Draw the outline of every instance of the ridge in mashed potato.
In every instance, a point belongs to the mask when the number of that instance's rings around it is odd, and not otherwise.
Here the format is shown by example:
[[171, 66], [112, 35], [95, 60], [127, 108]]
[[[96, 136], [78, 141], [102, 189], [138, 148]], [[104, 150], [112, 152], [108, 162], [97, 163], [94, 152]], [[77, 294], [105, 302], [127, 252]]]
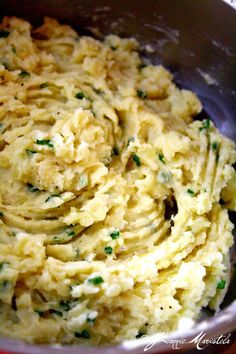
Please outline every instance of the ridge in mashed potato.
[[33, 343], [49, 343], [103, 345], [159, 332], [169, 332], [175, 330], [183, 318], [196, 319], [203, 307], [218, 309], [229, 284], [229, 249], [233, 242], [232, 232], [233, 226], [228, 217], [228, 209], [236, 210], [235, 172], [232, 166], [236, 162], [235, 144], [220, 133], [208, 116], [202, 122], [193, 118], [203, 109], [195, 93], [177, 88], [165, 67], [144, 64], [139, 54], [139, 46], [135, 39], [122, 39], [114, 35], [107, 36], [103, 42], [90, 37], [79, 36], [71, 27], [59, 24], [56, 20], [46, 18], [41, 28], [33, 29], [28, 22], [15, 18], [4, 18], [0, 28], [0, 263], [0, 334]]

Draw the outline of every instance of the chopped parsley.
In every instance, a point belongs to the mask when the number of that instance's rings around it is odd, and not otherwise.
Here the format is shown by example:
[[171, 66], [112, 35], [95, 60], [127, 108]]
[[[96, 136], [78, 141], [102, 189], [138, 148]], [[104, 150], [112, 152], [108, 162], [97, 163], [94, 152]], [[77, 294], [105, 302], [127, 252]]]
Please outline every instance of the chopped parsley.
[[109, 255], [112, 254], [113, 250], [113, 248], [109, 246], [105, 247], [104, 248], [105, 253]]
[[4, 216], [3, 212], [0, 211], [0, 217], [3, 217]]
[[39, 191], [39, 188], [36, 187], [29, 183], [27, 183], [27, 187], [29, 191], [34, 193], [35, 192]]
[[7, 38], [10, 34], [10, 32], [6, 30], [2, 30], [1, 32], [0, 30], [0, 38]]
[[63, 313], [62, 312], [55, 309], [51, 309], [50, 308], [49, 313], [57, 315], [58, 317], [62, 317], [63, 315]]
[[5, 280], [0, 281], [0, 289], [1, 293], [3, 291], [8, 291], [11, 287], [11, 282], [5, 279]]
[[195, 192], [191, 189], [187, 189], [187, 193], [191, 196], [193, 196], [191, 197], [195, 196]]
[[112, 232], [111, 231], [110, 236], [113, 240], [117, 239], [120, 235], [120, 231], [118, 230], [116, 230]]
[[138, 334], [136, 336], [137, 339], [141, 338], [146, 334], [142, 331], [138, 331]]
[[139, 65], [138, 68], [141, 69], [142, 69], [148, 66], [147, 64], [143, 63]]
[[116, 157], [117, 156], [119, 155], [119, 151], [118, 147], [114, 146], [116, 147], [113, 147], [113, 153]]
[[46, 145], [51, 148], [52, 148], [54, 147], [51, 141], [49, 140], [51, 139], [41, 139], [43, 140], [37, 139], [36, 142], [36, 144], [41, 145]]
[[139, 167], [141, 164], [141, 163], [140, 159], [138, 155], [134, 154], [132, 158], [135, 164]]
[[217, 285], [217, 289], [221, 289], [221, 290], [225, 288], [226, 282], [225, 280], [221, 280]]
[[11, 50], [15, 55], [16, 53], [16, 48], [13, 46], [11, 49]]
[[66, 229], [68, 230], [65, 230], [60, 234], [58, 236], [54, 236], [52, 240], [53, 245], [54, 244], [58, 243], [60, 244], [68, 242], [70, 239], [77, 235], [78, 234], [74, 231], [70, 229]]
[[110, 46], [110, 48], [114, 51], [118, 50], [116, 49], [118, 48], [114, 46]]
[[95, 276], [97, 277], [90, 278], [88, 279], [88, 283], [95, 285], [98, 285], [104, 282], [103, 278], [100, 276]]
[[74, 334], [76, 338], [80, 338], [89, 339], [91, 338], [89, 333], [88, 331], [84, 329], [84, 330], [81, 331], [83, 332], [75, 332]]
[[67, 301], [61, 300], [59, 304], [60, 307], [65, 311], [69, 311], [71, 309], [69, 301]]
[[219, 158], [219, 143], [217, 142], [213, 142], [211, 145], [213, 151], [215, 152], [216, 156], [216, 162], [218, 162]]
[[47, 197], [48, 198], [44, 201], [47, 202], [51, 200], [51, 199], [56, 197], [60, 197], [60, 194], [52, 194], [51, 196]]
[[218, 142], [213, 142], [211, 145], [213, 151], [217, 151], [219, 147], [219, 146]]
[[84, 98], [91, 101], [91, 99], [81, 91], [80, 91], [76, 93], [75, 97], [78, 99], [83, 99]]
[[64, 237], [63, 239], [60, 237], [56, 236], [54, 237], [53, 238], [53, 243], [58, 243], [59, 241], [59, 243], [63, 240], [64, 242]]
[[34, 309], [35, 314], [36, 313], [41, 317], [44, 315], [44, 311], [38, 309]]
[[138, 97], [142, 98], [143, 99], [147, 98], [147, 96], [146, 92], [145, 92], [141, 90], [137, 90], [136, 92]]
[[48, 313], [57, 315], [58, 317], [62, 317], [63, 315], [63, 313], [62, 312], [55, 309], [50, 309], [45, 311], [37, 309], [34, 309], [34, 312], [38, 314], [41, 318], [46, 312], [46, 314]]
[[96, 318], [92, 318], [88, 316], [90, 315], [88, 315], [86, 321], [88, 324], [93, 324], [95, 322]]
[[30, 75], [31, 74], [26, 71], [22, 70], [18, 75], [19, 77], [24, 78], [30, 76]]
[[10, 70], [10, 67], [8, 63], [4, 62], [2, 62], [2, 64], [5, 68], [6, 70]]
[[0, 273], [8, 264], [9, 266], [9, 262], [0, 262]]
[[159, 159], [162, 163], [166, 164], [165, 159], [163, 154], [159, 154]]
[[67, 230], [66, 232], [68, 236], [72, 237], [76, 235], [75, 231], [71, 230]]
[[26, 149], [26, 153], [30, 156], [32, 156], [37, 153], [37, 151], [28, 149]]
[[43, 89], [48, 87], [48, 83], [46, 82], [41, 84], [40, 83], [40, 88]]
[[203, 126], [199, 128], [199, 131], [207, 131], [209, 130], [211, 126], [211, 122], [210, 119], [205, 119], [204, 121], [203, 119], [202, 125]]

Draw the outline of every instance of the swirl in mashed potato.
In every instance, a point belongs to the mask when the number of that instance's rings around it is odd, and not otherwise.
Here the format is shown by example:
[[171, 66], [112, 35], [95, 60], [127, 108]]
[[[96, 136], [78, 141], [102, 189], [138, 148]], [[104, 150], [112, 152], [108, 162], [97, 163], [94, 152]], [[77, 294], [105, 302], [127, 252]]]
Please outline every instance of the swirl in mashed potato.
[[202, 308], [208, 306], [217, 311], [226, 291], [229, 281], [229, 249], [233, 242], [232, 231], [233, 226], [228, 217], [228, 209], [236, 210], [235, 172], [232, 166], [236, 159], [235, 144], [220, 133], [208, 117], [201, 121], [192, 119], [203, 107], [193, 92], [177, 88], [170, 73], [161, 66], [144, 65], [140, 57], [138, 43], [133, 39], [122, 39], [114, 35], [107, 36], [103, 42], [84, 36], [79, 37], [73, 29], [47, 18], [42, 26], [33, 30], [28, 22], [15, 18], [4, 18], [0, 32], [0, 281], [0, 334], [35, 343], [86, 343], [95, 345], [113, 343], [157, 332], [174, 331], [183, 317], [195, 320]]

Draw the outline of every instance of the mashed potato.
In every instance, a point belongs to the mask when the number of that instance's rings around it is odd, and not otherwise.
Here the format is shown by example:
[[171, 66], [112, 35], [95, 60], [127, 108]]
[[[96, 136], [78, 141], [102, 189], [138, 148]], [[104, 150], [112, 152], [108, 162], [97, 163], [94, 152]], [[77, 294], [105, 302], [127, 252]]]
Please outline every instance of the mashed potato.
[[133, 39], [122, 39], [114, 35], [107, 36], [103, 42], [85, 36], [81, 37], [71, 28], [47, 18], [42, 26], [33, 31], [28, 22], [15, 18], [5, 18], [0, 28], [0, 294], [0, 334], [34, 343], [58, 343], [69, 344], [84, 343], [96, 345], [114, 343], [161, 331], [168, 332], [176, 329], [182, 317], [195, 319], [203, 307], [218, 309], [229, 284], [229, 249], [233, 242], [232, 231], [233, 226], [228, 217], [228, 208], [236, 209], [235, 173], [232, 164], [236, 161], [235, 144], [221, 134], [207, 117], [202, 121], [192, 119], [203, 107], [193, 92], [178, 89], [173, 82], [171, 74], [161, 66], [144, 65], [138, 53], [138, 43]]

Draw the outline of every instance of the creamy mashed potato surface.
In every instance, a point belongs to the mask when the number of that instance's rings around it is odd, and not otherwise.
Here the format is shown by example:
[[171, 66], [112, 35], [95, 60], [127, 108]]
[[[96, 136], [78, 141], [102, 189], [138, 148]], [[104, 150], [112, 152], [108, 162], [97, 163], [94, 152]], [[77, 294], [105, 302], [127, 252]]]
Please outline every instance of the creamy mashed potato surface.
[[161, 66], [144, 65], [140, 57], [138, 43], [133, 39], [122, 39], [114, 35], [107, 36], [103, 42], [84, 36], [80, 37], [72, 28], [47, 18], [41, 27], [33, 30], [28, 22], [15, 18], [5, 18], [0, 27], [0, 276], [0, 334], [35, 343], [87, 344], [92, 345], [115, 343], [147, 334], [174, 331], [183, 317], [195, 319], [203, 307], [218, 309], [229, 284], [229, 249], [233, 242], [232, 228], [227, 209], [236, 209], [235, 173], [232, 164], [236, 161], [235, 144], [220, 133], [208, 118], [202, 121], [192, 119], [203, 107], [193, 92], [177, 88], [170, 73]]

